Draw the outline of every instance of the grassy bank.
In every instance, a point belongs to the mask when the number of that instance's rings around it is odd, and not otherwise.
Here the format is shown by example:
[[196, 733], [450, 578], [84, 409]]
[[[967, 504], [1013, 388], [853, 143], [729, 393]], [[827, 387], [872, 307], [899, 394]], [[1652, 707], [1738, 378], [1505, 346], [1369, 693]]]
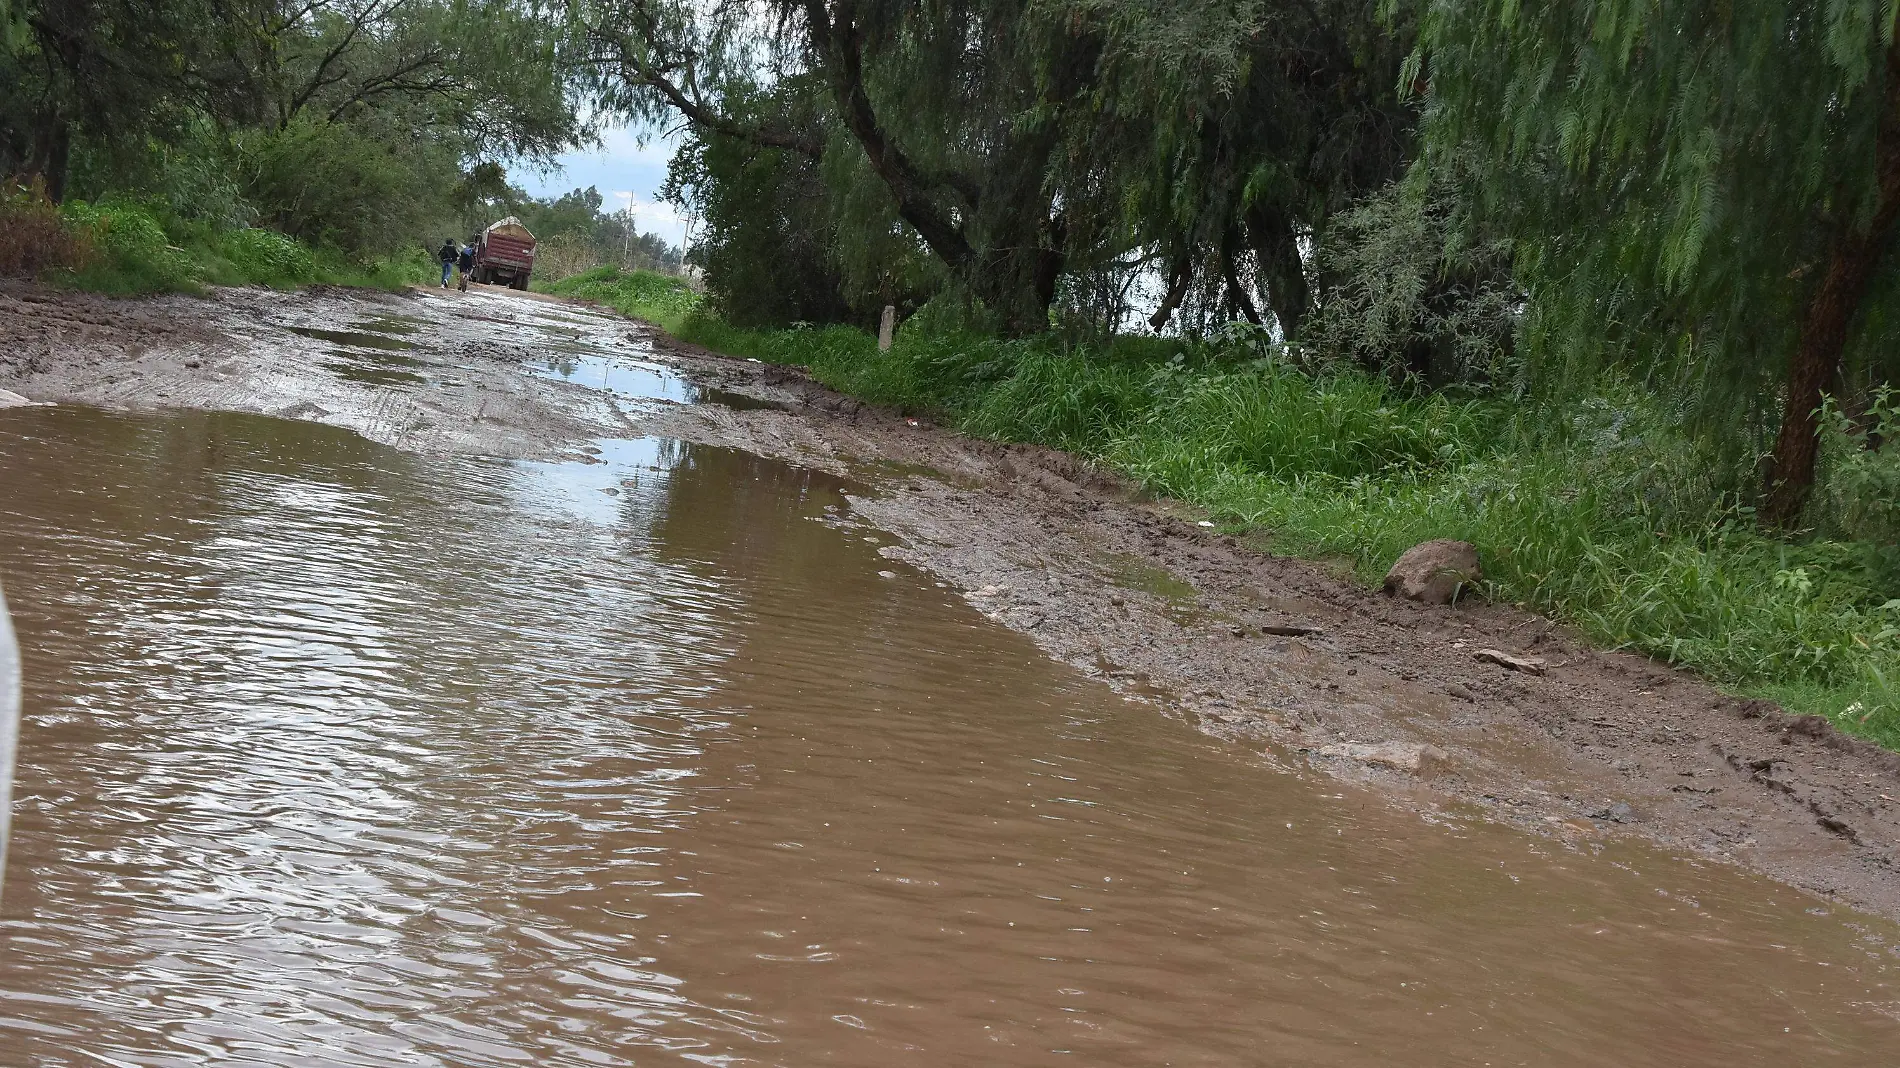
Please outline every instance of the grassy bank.
[[48, 284], [124, 296], [171, 292], [200, 292], [209, 285], [266, 285], [278, 289], [318, 283], [390, 289], [429, 281], [434, 266], [420, 245], [414, 254], [360, 262], [333, 250], [312, 248], [270, 229], [222, 226], [174, 217], [153, 205], [131, 201], [84, 202], [76, 200], [54, 207], [34, 190], [14, 187], [0, 201], [0, 274], [33, 276]]
[[605, 266], [592, 269], [550, 283], [534, 282], [533, 289], [543, 292], [594, 301], [613, 307], [621, 312], [653, 323], [676, 335], [684, 328], [686, 321], [699, 307], [701, 298], [682, 278], [650, 271], [621, 272], [617, 267]]
[[1341, 561], [1372, 583], [1406, 547], [1431, 538], [1461, 538], [1478, 546], [1490, 584], [1488, 595], [1566, 619], [1606, 646], [1637, 650], [1698, 672], [1728, 689], [1827, 717], [1849, 731], [1900, 749], [1900, 551], [1894, 547], [1894, 460], [1861, 448], [1842, 428], [1831, 432], [1819, 520], [1833, 536], [1787, 541], [1763, 537], [1723, 491], [1751, 476], [1680, 433], [1678, 417], [1638, 390], [1612, 391], [1554, 408], [1491, 397], [1412, 393], [1354, 371], [1310, 375], [1277, 359], [1273, 348], [1242, 338], [1197, 345], [1141, 339], [1091, 349], [903, 329], [888, 354], [855, 328], [739, 331], [697, 311], [695, 294], [672, 278], [600, 271], [555, 286], [658, 323], [684, 340], [738, 356], [804, 366], [829, 386], [874, 402], [928, 413], [982, 437], [1053, 445], [1103, 462], [1154, 490], [1198, 505], [1230, 531], [1261, 536], [1278, 552]]

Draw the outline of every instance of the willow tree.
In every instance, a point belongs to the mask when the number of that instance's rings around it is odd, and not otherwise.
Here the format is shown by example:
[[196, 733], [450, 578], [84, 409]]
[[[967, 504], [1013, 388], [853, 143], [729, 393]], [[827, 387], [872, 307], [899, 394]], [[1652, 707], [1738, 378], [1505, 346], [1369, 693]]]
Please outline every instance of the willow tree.
[[[790, 0], [705, 6], [683, 0], [609, 0], [578, 9], [608, 81], [603, 87], [609, 103], [649, 119], [672, 111], [702, 129], [774, 149], [817, 155], [841, 151], [859, 152], [906, 225], [961, 283], [997, 316], [1005, 332], [1020, 334], [1047, 329], [1047, 310], [1064, 267], [1068, 211], [1049, 178], [1066, 114], [1093, 73], [1099, 41], [1086, 25], [1041, 17], [1030, 0]], [[824, 137], [745, 121], [748, 102], [788, 78], [824, 94]]]
[[1415, 104], [1399, 92], [1398, 73], [1413, 40], [1409, 15], [1381, 19], [1376, 0], [1309, 0], [1301, 2], [1174, 0], [1076, 0], [1073, 8], [1099, 24], [1106, 41], [1085, 120], [1071, 124], [1063, 180], [1123, 210], [1108, 221], [1124, 226], [1136, 244], [1158, 250], [1170, 283], [1152, 321], [1158, 329], [1195, 288], [1212, 299], [1210, 311], [1262, 322], [1270, 315], [1287, 338], [1295, 337], [1328, 280], [1317, 276], [1304, 251], [1323, 237], [1333, 216], [1400, 175], [1414, 151]]
[[196, 113], [243, 117], [248, 111], [244, 57], [256, 33], [250, 7], [211, 0], [8, 0], [0, 5], [0, 176], [39, 179], [55, 200], [63, 194], [75, 140], [128, 141], [173, 133]]
[[[1413, 115], [1395, 89], [1407, 43], [1378, 18], [1375, 0], [1226, 0], [760, 0], [708, 6], [683, 0], [583, 0], [578, 9], [603, 74], [603, 99], [616, 109], [653, 121], [680, 116], [708, 135], [751, 143], [760, 151], [825, 156], [832, 174], [857, 173], [880, 185], [909, 233], [1015, 334], [1045, 329], [1061, 281], [1162, 262], [1173, 278], [1167, 313], [1197, 280], [1237, 314], [1263, 321], [1255, 293], [1291, 335], [1312, 301], [1303, 249], [1331, 213], [1392, 177], [1409, 155]], [[817, 106], [772, 109], [810, 122], [759, 121], [758, 100], [815, 91]], [[834, 166], [840, 152], [863, 162], [862, 170]]]
[[1482, 161], [1474, 201], [1517, 242], [1519, 271], [1531, 294], [1532, 354], [1550, 370], [1621, 360], [1648, 368], [1687, 370], [1705, 384], [1706, 407], [1731, 413], [1738, 398], [1764, 397], [1780, 411], [1760, 512], [1766, 522], [1786, 527], [1799, 521], [1815, 477], [1818, 407], [1851, 362], [1884, 376], [1881, 307], [1894, 287], [1891, 254], [1900, 207], [1900, 57], [1893, 5], [1873, 0], [1566, 0], [1530, 5], [1508, 0], [1429, 4], [1422, 17], [1416, 75], [1428, 80], [1427, 140], [1441, 159], [1468, 152]]

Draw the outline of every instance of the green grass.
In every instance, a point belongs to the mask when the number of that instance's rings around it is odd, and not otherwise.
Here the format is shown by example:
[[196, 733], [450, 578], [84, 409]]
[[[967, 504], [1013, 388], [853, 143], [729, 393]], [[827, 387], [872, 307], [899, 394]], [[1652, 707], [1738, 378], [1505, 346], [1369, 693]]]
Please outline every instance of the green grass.
[[676, 332], [688, 316], [698, 308], [702, 297], [681, 278], [644, 270], [622, 272], [615, 266], [602, 266], [550, 283], [534, 283], [533, 288], [540, 292], [595, 301], [607, 305], [624, 314], [656, 323], [670, 332]]
[[1603, 646], [1633, 650], [1697, 672], [1734, 694], [1767, 697], [1797, 711], [1824, 715], [1851, 732], [1900, 749], [1900, 553], [1889, 536], [1789, 541], [1763, 536], [1724, 490], [1750, 478], [1744, 464], [1726, 462], [1677, 430], [1678, 420], [1651, 396], [1626, 388], [1556, 406], [1412, 392], [1355, 371], [1312, 376], [1246, 348], [1133, 339], [1100, 348], [901, 330], [891, 351], [879, 352], [872, 336], [852, 328], [741, 330], [699, 312], [696, 300], [665, 296], [658, 315], [645, 280], [614, 307], [655, 321], [682, 339], [728, 354], [807, 367], [824, 384], [867, 400], [934, 416], [977, 436], [1053, 445], [1105, 463], [1153, 491], [1195, 504], [1230, 532], [1264, 536], [1279, 553], [1348, 561], [1363, 581], [1376, 582], [1402, 550], [1430, 538], [1460, 538], [1479, 548], [1492, 596], [1567, 620]]
[[59, 208], [63, 224], [87, 251], [78, 266], [43, 272], [45, 282], [119, 296], [173, 292], [200, 293], [209, 285], [262, 285], [283, 289], [312, 284], [330, 284], [395, 290], [429, 281], [435, 267], [420, 249], [414, 254], [361, 262], [329, 249], [313, 249], [283, 234], [264, 228], [231, 228], [162, 218], [154, 209], [135, 202], [112, 201], [97, 203], [70, 201]]

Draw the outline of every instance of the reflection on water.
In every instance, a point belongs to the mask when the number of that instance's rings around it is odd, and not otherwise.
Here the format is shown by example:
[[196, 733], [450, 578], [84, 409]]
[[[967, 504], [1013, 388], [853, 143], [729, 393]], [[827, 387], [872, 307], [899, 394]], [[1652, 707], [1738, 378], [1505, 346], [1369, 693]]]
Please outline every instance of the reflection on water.
[[628, 358], [578, 342], [545, 346], [558, 354], [528, 368], [529, 372], [539, 377], [561, 380], [602, 390], [630, 399], [661, 400], [683, 403], [695, 400], [695, 387], [661, 364]]
[[734, 392], [693, 384], [663, 364], [629, 358], [624, 355], [578, 342], [566, 342], [542, 346], [558, 354], [526, 369], [532, 374], [600, 389], [619, 397], [635, 400], [658, 400], [679, 403], [713, 403], [741, 410], [775, 409], [785, 410], [783, 405]]
[[292, 332], [311, 338], [348, 346], [391, 351], [409, 350], [415, 347], [414, 343], [390, 336], [382, 330], [373, 330], [342, 331], [309, 327], [292, 326], [287, 328]]
[[0, 1065], [601, 1065], [667, 1063], [892, 1065], [1887, 1064], [1899, 1035], [1886, 926], [1809, 913], [1810, 900], [1757, 880], [1620, 847], [1595, 855], [1489, 828], [1432, 827], [1326, 782], [1276, 775], [1057, 666], [919, 575], [882, 579], [872, 548], [816, 520], [842, 500], [837, 482], [743, 454], [658, 441], [604, 443], [594, 464], [512, 464], [408, 457], [322, 426], [239, 416], [126, 417], [58, 408], [0, 413], [0, 566], [20, 624], [29, 681], [19, 812], [0, 929]]

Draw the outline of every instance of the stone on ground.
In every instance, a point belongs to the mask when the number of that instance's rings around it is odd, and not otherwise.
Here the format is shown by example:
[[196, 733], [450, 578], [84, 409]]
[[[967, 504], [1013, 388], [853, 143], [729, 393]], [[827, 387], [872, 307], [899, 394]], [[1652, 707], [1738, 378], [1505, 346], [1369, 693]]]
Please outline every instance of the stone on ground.
[[1466, 588], [1481, 580], [1482, 574], [1476, 549], [1469, 542], [1441, 539], [1422, 543], [1406, 551], [1391, 568], [1384, 580], [1384, 590], [1407, 599], [1435, 605], [1449, 604]]
[[1484, 648], [1474, 652], [1473, 657], [1478, 660], [1494, 664], [1507, 669], [1541, 676], [1546, 673], [1546, 663], [1542, 658], [1516, 656], [1496, 649]]

